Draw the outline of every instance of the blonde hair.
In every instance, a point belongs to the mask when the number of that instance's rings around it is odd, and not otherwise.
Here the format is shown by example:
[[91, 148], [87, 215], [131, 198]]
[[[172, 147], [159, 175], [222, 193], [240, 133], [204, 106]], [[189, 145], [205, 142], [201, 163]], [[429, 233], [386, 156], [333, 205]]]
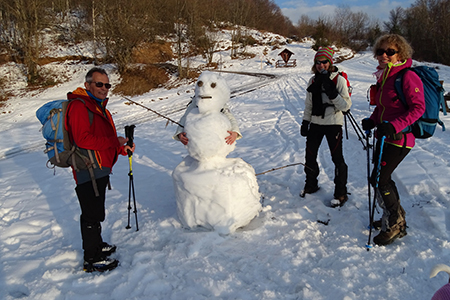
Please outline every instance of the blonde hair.
[[412, 47], [410, 45], [406, 40], [405, 38], [397, 34], [387, 34], [378, 38], [375, 43], [373, 47], [373, 54], [375, 59], [377, 57], [376, 52], [376, 50], [380, 48], [382, 45], [386, 44], [389, 46], [394, 46], [397, 48], [398, 52], [397, 54], [399, 58], [399, 60], [403, 61], [404, 60], [412, 57], [413, 51]]

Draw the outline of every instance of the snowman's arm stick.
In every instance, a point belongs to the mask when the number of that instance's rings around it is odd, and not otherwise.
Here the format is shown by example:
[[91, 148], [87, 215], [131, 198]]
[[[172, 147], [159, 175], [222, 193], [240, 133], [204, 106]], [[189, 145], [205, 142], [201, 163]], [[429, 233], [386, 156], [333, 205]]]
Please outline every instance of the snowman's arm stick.
[[184, 128], [184, 126], [177, 122], [159, 113], [158, 112], [147, 107], [124, 96], [123, 98], [124, 98], [129, 101], [146, 109], [156, 114], [161, 117], [166, 119], [171, 122], [176, 124]]
[[284, 166], [276, 168], [274, 168], [270, 170], [256, 174], [256, 176], [264, 174], [277, 170], [282, 169], [288, 167], [299, 165], [302, 165], [312, 170], [312, 169], [303, 163], [293, 163], [295, 164], [291, 164]]

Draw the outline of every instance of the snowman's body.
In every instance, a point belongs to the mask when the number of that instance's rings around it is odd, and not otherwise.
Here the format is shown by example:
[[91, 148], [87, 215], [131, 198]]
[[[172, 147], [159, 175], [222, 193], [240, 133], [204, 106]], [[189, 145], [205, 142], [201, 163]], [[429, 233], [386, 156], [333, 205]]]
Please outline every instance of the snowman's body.
[[200, 114], [198, 108], [195, 108], [186, 116], [185, 131], [189, 140], [187, 147], [190, 156], [199, 161], [207, 160], [216, 157], [225, 158], [235, 147], [235, 142], [231, 145], [226, 144], [225, 139], [229, 134], [228, 132], [231, 128], [231, 124], [227, 117], [219, 111], [215, 112], [211, 112]]
[[187, 228], [203, 227], [216, 230], [221, 233], [228, 234], [243, 226], [247, 225], [259, 212], [261, 208], [259, 191], [254, 169], [240, 158], [225, 158], [234, 149], [236, 144], [229, 145], [224, 141], [231, 129], [231, 123], [221, 110], [230, 97], [230, 92], [224, 79], [210, 72], [203, 72], [196, 83], [196, 91], [193, 103], [197, 107], [191, 110], [187, 116], [184, 129], [189, 140], [187, 147], [189, 154], [175, 169], [172, 175], [174, 181], [177, 203], [177, 210], [181, 223]]

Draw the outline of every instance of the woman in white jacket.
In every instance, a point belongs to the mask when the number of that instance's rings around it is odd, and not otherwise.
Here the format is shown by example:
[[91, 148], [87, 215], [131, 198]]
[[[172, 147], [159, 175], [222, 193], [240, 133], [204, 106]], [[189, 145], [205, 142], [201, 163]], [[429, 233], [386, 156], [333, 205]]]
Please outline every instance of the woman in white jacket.
[[346, 79], [340, 75], [337, 68], [333, 64], [333, 58], [334, 50], [328, 47], [320, 47], [314, 58], [314, 64], [312, 68], [314, 76], [309, 80], [305, 102], [305, 108], [301, 130], [301, 135], [307, 137], [306, 144], [305, 166], [306, 180], [304, 189], [300, 195], [301, 197], [316, 192], [319, 188], [317, 178], [319, 174], [319, 167], [317, 161], [317, 156], [319, 147], [324, 137], [326, 138], [335, 168], [335, 174], [334, 181], [335, 185], [334, 198], [331, 202], [331, 207], [341, 207], [347, 200], [347, 166], [344, 159], [342, 147], [342, 126], [344, 122], [344, 112], [348, 111], [351, 106], [351, 102]]

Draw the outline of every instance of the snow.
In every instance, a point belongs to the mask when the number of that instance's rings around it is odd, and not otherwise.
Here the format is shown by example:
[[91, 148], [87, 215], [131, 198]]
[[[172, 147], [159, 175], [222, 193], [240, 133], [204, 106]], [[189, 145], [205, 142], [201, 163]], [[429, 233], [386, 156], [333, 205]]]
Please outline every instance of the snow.
[[[124, 126], [135, 124], [136, 151], [133, 157], [133, 170], [140, 231], [135, 230], [134, 215], [131, 220], [132, 229], [127, 230], [129, 164], [125, 157], [120, 158], [111, 177], [112, 190], [107, 191], [107, 216], [102, 225], [104, 239], [119, 246], [115, 257], [122, 263], [114, 271], [102, 273], [83, 273], [79, 217], [80, 211], [70, 171], [65, 169], [50, 170], [45, 167], [44, 141], [39, 130], [41, 126], [35, 115], [35, 110], [48, 101], [65, 98], [66, 93], [82, 85], [84, 75], [92, 65], [55, 65], [57, 69], [71, 71], [66, 82], [48, 90], [25, 94], [9, 102], [0, 115], [0, 137], [3, 142], [0, 148], [0, 244], [0, 299], [316, 299], [428, 299], [448, 281], [448, 275], [442, 272], [430, 280], [429, 274], [434, 265], [449, 262], [450, 197], [448, 152], [450, 136], [438, 128], [433, 138], [417, 142], [415, 147], [394, 173], [409, 227], [408, 235], [388, 246], [366, 249], [368, 234], [368, 211], [366, 154], [352, 127], [348, 128], [349, 139], [344, 141], [344, 153], [349, 169], [349, 201], [341, 208], [335, 209], [328, 207], [332, 198], [334, 166], [325, 142], [320, 149], [319, 158], [320, 166], [319, 191], [302, 199], [298, 196], [306, 178], [301, 164], [256, 176], [263, 207], [258, 217], [242, 229], [228, 235], [213, 231], [191, 231], [183, 228], [177, 215], [175, 191], [171, 177], [172, 172], [188, 153], [182, 144], [171, 139], [176, 128], [147, 110], [111, 94], [109, 106], [120, 134], [124, 135]], [[296, 68], [277, 68], [261, 61], [264, 46], [246, 49], [258, 53], [253, 59], [231, 60], [226, 50], [220, 54], [225, 78], [232, 91], [230, 107], [238, 122], [243, 136], [228, 157], [244, 159], [259, 173], [270, 169], [304, 161], [305, 141], [299, 134], [304, 105], [305, 91], [314, 55], [310, 42], [287, 44], [297, 60]], [[362, 52], [339, 64], [348, 74], [353, 88], [351, 112], [358, 122], [370, 114], [366, 96], [376, 64], [370, 52]], [[170, 90], [158, 89], [132, 99], [177, 121], [194, 92], [192, 83]], [[450, 90], [450, 67], [431, 64], [436, 67], [445, 87]], [[270, 50], [266, 58], [275, 62], [281, 49]], [[112, 66], [107, 66], [113, 84], [118, 82]], [[248, 76], [244, 72], [264, 73], [275, 76]], [[441, 116], [448, 128], [450, 116]], [[206, 63], [198, 57], [197, 64]]]

